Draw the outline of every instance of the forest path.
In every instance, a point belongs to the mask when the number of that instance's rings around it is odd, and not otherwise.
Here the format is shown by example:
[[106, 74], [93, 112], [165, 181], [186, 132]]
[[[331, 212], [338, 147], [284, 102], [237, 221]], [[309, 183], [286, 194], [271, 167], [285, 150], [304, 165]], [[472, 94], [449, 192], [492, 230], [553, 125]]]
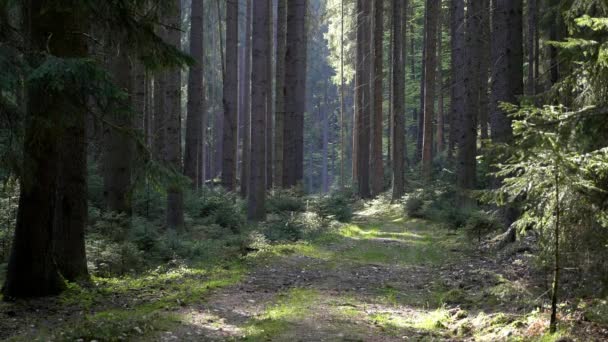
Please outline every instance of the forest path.
[[[500, 268], [491, 261], [473, 255], [465, 236], [447, 230], [425, 221], [403, 219], [398, 210], [377, 212], [367, 210], [359, 212], [352, 224], [342, 227], [338, 233], [322, 236], [312, 241], [276, 246], [255, 256], [255, 266], [242, 282], [219, 290], [208, 297], [203, 304], [181, 310], [182, 322], [177, 329], [163, 333], [159, 339], [163, 341], [180, 340], [317, 341], [353, 341], [464, 340], [473, 339], [474, 322], [460, 306], [470, 306], [472, 295], [486, 287], [491, 288], [499, 283], [502, 276], [493, 271]], [[512, 330], [494, 329], [482, 337], [478, 336], [474, 339], [496, 340], [502, 334], [511, 334]], [[497, 301], [487, 317], [507, 317]], [[511, 323], [515, 318], [505, 318], [503, 323]]]

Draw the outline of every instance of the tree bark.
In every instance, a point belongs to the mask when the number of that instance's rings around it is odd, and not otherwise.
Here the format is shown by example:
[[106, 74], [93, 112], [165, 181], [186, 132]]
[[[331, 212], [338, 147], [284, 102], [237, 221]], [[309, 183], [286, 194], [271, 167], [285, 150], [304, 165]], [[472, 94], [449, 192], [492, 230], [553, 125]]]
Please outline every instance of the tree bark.
[[444, 151], [444, 106], [443, 83], [443, 11], [440, 6], [439, 15], [439, 23], [437, 33], [437, 108], [437, 122], [436, 133], [437, 137], [436, 146], [436, 151], [440, 156]]
[[241, 196], [246, 198], [248, 191], [250, 158], [251, 146], [250, 142], [251, 138], [251, 67], [252, 53], [251, 38], [252, 28], [252, 0], [247, 0], [246, 11], [245, 49], [244, 82], [244, 86], [245, 90], [243, 96], [243, 130], [241, 175]]
[[[55, 226], [54, 218], [57, 208], [58, 173], [60, 164], [65, 163], [72, 152], [79, 156], [84, 146], [74, 146], [74, 150], [62, 155], [59, 130], [63, 129], [62, 124], [65, 119], [72, 117], [82, 117], [73, 122], [77, 130], [65, 130], [65, 144], [70, 139], [81, 140], [81, 130], [86, 114], [84, 94], [79, 94], [77, 85], [65, 84], [64, 89], [51, 91], [45, 84], [27, 82], [26, 87], [27, 118], [25, 126], [23, 169], [29, 172], [22, 178], [16, 228], [7, 270], [7, 277], [2, 290], [5, 300], [17, 298], [45, 296], [59, 293], [64, 287], [53, 253]], [[53, 1], [43, 0], [27, 0], [22, 4], [26, 51], [34, 53], [32, 62], [39, 64], [44, 62], [38, 53], [47, 52], [60, 58], [83, 58], [87, 56], [88, 50], [85, 37], [72, 32], [86, 32], [86, 18], [77, 11], [61, 11]], [[72, 234], [69, 244], [79, 250], [84, 248], [84, 240], [79, 232], [82, 217], [75, 213], [68, 226], [63, 226], [61, 230], [69, 229]], [[81, 159], [69, 162], [76, 164], [63, 169], [71, 169], [69, 173], [82, 171], [83, 164]], [[85, 175], [81, 175], [71, 190], [78, 192], [82, 190], [82, 179]], [[77, 200], [86, 194], [66, 194], [71, 199], [63, 204], [67, 204]], [[81, 216], [82, 208], [75, 208]], [[62, 211], [66, 210], [68, 206], [63, 206]], [[57, 254], [65, 252], [57, 250]]]
[[266, 65], [267, 80], [266, 84], [267, 88], [266, 93], [266, 125], [265, 132], [266, 156], [265, 160], [266, 170], [266, 188], [270, 190], [273, 186], [273, 138], [273, 84], [272, 80], [273, 72], [273, 55], [272, 51], [273, 47], [273, 11], [272, 0], [270, 0], [268, 18], [267, 33], [268, 37], [266, 41]]
[[239, 95], [238, 86], [238, 17], [239, 5], [238, 0], [228, 0], [226, 4], [226, 68], [225, 79], [223, 85], [223, 102], [224, 110], [223, 123], [222, 183], [225, 189], [229, 191], [234, 191], [236, 187], [237, 155], [237, 145], [238, 97]]
[[[167, 76], [166, 95], [167, 107], [165, 130], [165, 162], [177, 172], [182, 169], [181, 154], [181, 70], [173, 70]], [[166, 222], [169, 229], [180, 230], [184, 229], [183, 196], [182, 190], [179, 184], [170, 184], [167, 190], [167, 205]], [[167, 34], [167, 42], [181, 50], [181, 15], [180, 0], [174, 0], [175, 4], [175, 10], [168, 19], [167, 22], [170, 28]]]
[[451, 37], [451, 76], [450, 99], [450, 123], [449, 146], [448, 157], [453, 155], [459, 135], [459, 125], [462, 113], [464, 113], [464, 99], [465, 95], [464, 80], [464, 70], [465, 26], [465, 4], [464, 0], [451, 0], [450, 27]]
[[384, 78], [383, 59], [384, 13], [384, 7], [383, 0], [374, 0], [374, 10], [373, 61], [374, 65], [373, 74], [373, 116], [371, 162], [372, 173], [371, 182], [371, 190], [373, 196], [377, 196], [383, 191], [384, 185], [383, 143], [383, 84]]
[[306, 106], [306, 59], [307, 51], [306, 22], [307, 0], [290, 0], [287, 5], [287, 25], [286, 42], [284, 95], [285, 109], [283, 163], [283, 187], [294, 187], [303, 180], [304, 144], [303, 132], [304, 120], [304, 114]]
[[202, 122], [204, 122], [204, 103], [205, 93], [203, 81], [204, 50], [203, 33], [204, 28], [203, 23], [204, 11], [203, 6], [203, 2], [194, 0], [191, 6], [191, 16], [190, 20], [191, 24], [190, 37], [190, 54], [195, 60], [195, 64], [190, 67], [188, 79], [188, 100], [187, 105], [186, 138], [184, 160], [184, 175], [190, 179], [194, 188], [199, 189], [202, 185], [200, 181], [201, 164], [199, 158], [204, 156], [200, 152], [205, 133], [203, 129]]
[[424, 93], [424, 116], [423, 135], [422, 158], [422, 172], [423, 178], [427, 181], [431, 179], [432, 170], [433, 148], [433, 127], [435, 112], [434, 108], [435, 104], [436, 72], [437, 48], [437, 21], [440, 5], [440, 0], [427, 0], [427, 10], [425, 21], [426, 40], [425, 45], [425, 70]]
[[277, 38], [275, 69], [276, 67], [275, 82], [275, 126], [274, 149], [274, 156], [275, 160], [274, 167], [274, 182], [277, 187], [283, 187], [283, 162], [284, 136], [283, 136], [285, 117], [285, 107], [284, 92], [285, 70], [286, 38], [287, 12], [287, 0], [277, 0], [277, 30], [276, 34]]
[[465, 73], [463, 81], [463, 85], [465, 89], [464, 111], [461, 115], [458, 145], [458, 157], [457, 180], [458, 186], [462, 189], [473, 189], [475, 185], [477, 136], [477, 120], [479, 113], [480, 86], [481, 70], [479, 66], [482, 55], [481, 19], [480, 14], [483, 7], [480, 1], [471, 1], [468, 5], [467, 9], [466, 24], [465, 47]]
[[392, 88], [391, 120], [393, 148], [392, 151], [392, 201], [399, 201], [404, 194], [405, 190], [404, 178], [405, 170], [404, 154], [405, 142], [405, 113], [404, 109], [405, 77], [403, 57], [404, 41], [405, 39], [402, 26], [405, 21], [404, 12], [401, 6], [407, 6], [407, 1], [405, 4], [400, 0], [392, 0], [392, 49], [391, 53], [392, 65]]
[[[134, 119], [128, 112], [130, 104], [130, 100], [114, 105], [111, 113], [107, 114], [105, 118], [107, 122], [104, 125], [103, 179], [104, 189], [104, 197], [107, 210], [130, 215], [132, 209], [130, 197], [133, 153], [133, 143], [132, 134]], [[110, 51], [109, 62], [115, 84], [122, 90], [130, 96], [133, 90], [132, 79], [132, 65], [126, 52], [122, 46], [113, 46]]]
[[491, 26], [490, 21], [490, 0], [481, 0], [481, 6], [480, 21], [481, 27], [480, 31], [482, 36], [481, 47], [481, 56], [479, 64], [481, 74], [480, 78], [479, 111], [478, 121], [479, 119], [480, 137], [484, 143], [489, 137], [489, 108], [490, 104], [489, 91], [490, 53]]
[[54, 217], [53, 236], [53, 248], [55, 261], [62, 276], [69, 281], [86, 281], [89, 277], [87, 267], [85, 245], [85, 230], [87, 223], [88, 210], [87, 187], [87, 144], [85, 128], [86, 115], [84, 109], [63, 119], [63, 133], [59, 143], [59, 150], [61, 154], [58, 169], [58, 183], [56, 205]]
[[506, 112], [500, 108], [500, 102], [517, 103], [517, 97], [523, 93], [523, 75], [522, 18], [522, 0], [495, 0], [495, 7], [493, 11], [492, 23], [493, 27], [492, 34], [492, 92], [491, 137], [494, 143], [509, 142], [512, 137], [511, 120]]
[[534, 96], [536, 93], [536, 81], [537, 75], [535, 75], [536, 46], [537, 28], [537, 7], [536, 0], [527, 0], [528, 10], [528, 32], [527, 37], [528, 47], [527, 45], [528, 53], [528, 67], [527, 80], [526, 95], [530, 96]]
[[270, 0], [256, 0], [253, 4], [252, 45], [252, 99], [251, 140], [251, 153], [248, 192], [248, 219], [252, 221], [261, 221], [265, 219], [266, 213], [265, 208], [266, 176], [266, 167], [264, 162], [266, 157], [266, 146], [265, 136], [267, 109], [268, 84], [267, 62], [269, 51], [267, 50], [269, 37], [268, 33]]

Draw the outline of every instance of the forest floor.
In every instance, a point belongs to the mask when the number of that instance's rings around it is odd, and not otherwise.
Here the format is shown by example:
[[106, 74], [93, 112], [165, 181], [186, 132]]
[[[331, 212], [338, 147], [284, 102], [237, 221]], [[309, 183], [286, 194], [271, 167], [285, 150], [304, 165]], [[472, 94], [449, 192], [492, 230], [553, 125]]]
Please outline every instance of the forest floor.
[[581, 318], [582, 310], [562, 310], [562, 328], [557, 335], [547, 336], [548, 313], [538, 307], [548, 302], [544, 285], [534, 275], [529, 266], [532, 255], [525, 243], [512, 246], [498, 255], [485, 253], [468, 237], [459, 232], [449, 231], [427, 221], [403, 218], [398, 209], [376, 211], [369, 207], [358, 212], [353, 223], [309, 241], [271, 246], [246, 256], [244, 260], [214, 268], [191, 268], [179, 266], [168, 272], [160, 271], [140, 277], [98, 280], [93, 288], [74, 287], [59, 298], [0, 305], [0, 339], [23, 340], [52, 340], [217, 341], [234, 340], [257, 341], [430, 341], [566, 340], [572, 335], [583, 341], [608, 339], [607, 325], [600, 322]]

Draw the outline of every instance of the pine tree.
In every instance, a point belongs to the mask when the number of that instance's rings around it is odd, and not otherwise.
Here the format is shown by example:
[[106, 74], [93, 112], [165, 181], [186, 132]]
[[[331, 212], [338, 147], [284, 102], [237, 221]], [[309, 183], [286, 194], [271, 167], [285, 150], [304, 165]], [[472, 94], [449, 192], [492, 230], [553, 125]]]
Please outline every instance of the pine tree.
[[199, 189], [203, 184], [199, 184], [201, 169], [201, 159], [206, 158], [202, 152], [202, 142], [205, 141], [205, 132], [202, 125], [205, 121], [204, 100], [203, 68], [204, 60], [203, 23], [204, 12], [202, 1], [193, 0], [191, 7], [191, 16], [190, 20], [191, 24], [190, 35], [190, 54], [197, 62], [190, 68], [188, 76], [188, 93], [185, 148], [184, 159], [184, 174], [192, 181], [194, 188]]
[[265, 134], [266, 124], [268, 87], [267, 60], [269, 52], [267, 49], [269, 37], [268, 33], [270, 0], [256, 0], [253, 4], [252, 45], [252, 104], [251, 127], [251, 153], [248, 192], [248, 218], [252, 221], [260, 221], [265, 219], [266, 214], [265, 203], [266, 181], [266, 166], [265, 162], [266, 154], [266, 138]]
[[306, 77], [307, 37], [306, 22], [307, 0], [292, 0], [287, 2], [287, 21], [284, 92], [285, 109], [283, 141], [283, 187], [294, 187], [303, 181], [304, 143], [303, 131], [304, 125], [304, 115], [306, 104]]
[[404, 109], [405, 77], [403, 56], [402, 49], [405, 49], [403, 42], [405, 37], [402, 33], [402, 26], [406, 18], [403, 17], [404, 13], [401, 6], [408, 6], [400, 0], [392, 0], [392, 49], [391, 53], [392, 69], [392, 88], [391, 120], [393, 148], [392, 163], [392, 197], [393, 201], [400, 200], [405, 191], [404, 177], [405, 171], [405, 153], [404, 149], [405, 145], [405, 113]]
[[234, 191], [236, 186], [236, 177], [237, 139], [238, 103], [238, 20], [239, 3], [238, 0], [228, 0], [226, 3], [226, 42], [225, 79], [223, 83], [223, 103], [224, 107], [223, 130], [222, 184], [227, 191]]
[[373, 44], [373, 61], [374, 65], [372, 74], [373, 88], [373, 104], [371, 161], [372, 174], [371, 181], [371, 189], [372, 195], [377, 196], [383, 191], [384, 185], [383, 139], [383, 86], [384, 78], [383, 59], [384, 13], [384, 0], [374, 0], [374, 6], [373, 11], [374, 15]]
[[437, 21], [439, 14], [440, 0], [426, 0], [426, 7], [427, 5], [425, 20], [425, 66], [424, 89], [424, 113], [422, 157], [422, 175], [426, 180], [430, 180], [432, 171], [433, 147], [433, 124], [435, 117], [435, 101], [437, 50]]
[[274, 166], [274, 184], [278, 187], [283, 187], [283, 161], [284, 137], [285, 107], [284, 92], [285, 70], [286, 37], [287, 13], [287, 0], [277, 0], [277, 27], [276, 34], [277, 40], [275, 64], [276, 71], [275, 74], [275, 118], [274, 157], [275, 161]]
[[512, 136], [511, 120], [508, 115], [500, 106], [500, 102], [516, 103], [517, 97], [523, 93], [523, 23], [523, 10], [522, 0], [495, 0], [492, 21], [492, 54], [491, 58], [492, 72], [492, 82], [491, 137], [494, 142], [508, 142]]

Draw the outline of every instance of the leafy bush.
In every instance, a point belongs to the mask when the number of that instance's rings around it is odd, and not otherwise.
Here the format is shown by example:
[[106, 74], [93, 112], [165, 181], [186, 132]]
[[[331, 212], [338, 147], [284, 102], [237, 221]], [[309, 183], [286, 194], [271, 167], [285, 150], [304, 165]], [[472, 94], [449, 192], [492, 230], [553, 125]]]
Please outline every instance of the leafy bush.
[[491, 213], [486, 212], [481, 210], [472, 211], [466, 222], [465, 227], [467, 234], [477, 237], [478, 240], [481, 240], [482, 235], [495, 231], [500, 229], [502, 225], [496, 217]]
[[353, 201], [352, 196], [345, 192], [333, 192], [327, 196], [324, 196], [317, 199], [314, 204], [315, 212], [317, 212], [320, 217], [334, 219], [341, 222], [351, 222], [353, 215], [353, 207], [352, 209]]
[[236, 194], [227, 192], [219, 187], [206, 189], [199, 195], [191, 194], [186, 202], [186, 209], [201, 225], [218, 225], [235, 233], [241, 230], [244, 226], [246, 222], [246, 217], [243, 203]]
[[294, 213], [279, 215], [273, 215], [269, 217], [265, 225], [262, 227], [261, 232], [268, 240], [273, 242], [282, 241], [295, 241], [316, 236], [326, 227], [325, 222], [319, 215], [313, 212], [306, 212], [304, 213]]
[[405, 201], [405, 211], [407, 215], [412, 218], [423, 218], [425, 215], [424, 210], [425, 202], [421, 194], [415, 193], [407, 197]]
[[269, 213], [273, 213], [277, 214], [279, 213], [302, 212], [306, 211], [306, 202], [302, 194], [297, 191], [293, 189], [288, 189], [286, 190], [276, 190], [272, 191], [266, 202], [267, 210]]
[[97, 236], [86, 240], [86, 249], [89, 271], [95, 275], [102, 276], [123, 275], [127, 273], [131, 273], [143, 270], [145, 263], [144, 253], [134, 243], [127, 241], [116, 242], [105, 240], [103, 237]]

